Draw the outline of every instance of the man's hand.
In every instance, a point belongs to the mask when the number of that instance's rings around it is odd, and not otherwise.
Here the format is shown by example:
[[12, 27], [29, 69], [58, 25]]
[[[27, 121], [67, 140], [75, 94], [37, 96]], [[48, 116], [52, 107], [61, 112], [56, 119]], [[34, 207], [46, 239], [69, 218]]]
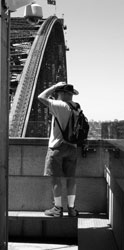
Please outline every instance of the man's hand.
[[66, 85], [66, 82], [59, 82], [55, 84], [54, 87], [56, 89], [62, 86]]

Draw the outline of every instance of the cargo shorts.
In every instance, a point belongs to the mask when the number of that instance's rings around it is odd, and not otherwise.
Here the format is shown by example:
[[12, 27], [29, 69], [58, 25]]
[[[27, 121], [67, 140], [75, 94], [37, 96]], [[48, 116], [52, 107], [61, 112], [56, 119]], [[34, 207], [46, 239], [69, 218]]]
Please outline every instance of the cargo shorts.
[[59, 147], [55, 148], [48, 148], [47, 154], [46, 156], [45, 163], [44, 176], [51, 176], [60, 177], [62, 176], [67, 177], [71, 177], [75, 176], [77, 163], [77, 147], [75, 147], [66, 143], [62, 143]]

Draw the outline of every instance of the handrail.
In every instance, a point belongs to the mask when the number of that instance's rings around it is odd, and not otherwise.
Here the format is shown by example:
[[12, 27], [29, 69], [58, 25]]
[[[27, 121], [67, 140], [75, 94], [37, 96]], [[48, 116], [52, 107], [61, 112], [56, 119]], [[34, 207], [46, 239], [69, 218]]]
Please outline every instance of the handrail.
[[9, 122], [9, 136], [12, 137], [24, 137], [26, 132], [27, 124], [32, 104], [36, 86], [38, 75], [42, 61], [48, 38], [52, 28], [54, 24], [57, 20], [57, 17], [53, 16], [51, 16], [44, 22], [37, 33], [37, 34], [30, 51], [28, 57], [24, 66], [23, 72], [19, 83], [17, 89], [14, 99], [12, 107], [10, 111]]
[[108, 144], [108, 150], [110, 148], [114, 150], [114, 148], [120, 150], [124, 152], [124, 139], [107, 139], [103, 141], [106, 141], [107, 146]]

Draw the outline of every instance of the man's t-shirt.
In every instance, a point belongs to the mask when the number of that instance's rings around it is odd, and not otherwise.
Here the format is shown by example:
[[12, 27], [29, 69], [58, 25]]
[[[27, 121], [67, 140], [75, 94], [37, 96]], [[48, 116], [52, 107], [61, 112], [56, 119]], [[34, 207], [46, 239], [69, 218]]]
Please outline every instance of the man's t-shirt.
[[[67, 103], [61, 100], [51, 100], [50, 98], [49, 103], [49, 110], [52, 115], [51, 131], [50, 136], [49, 143], [49, 147], [52, 148], [58, 147], [64, 140], [62, 134], [58, 125], [56, 121], [55, 122], [55, 118], [56, 116], [63, 131], [65, 129], [69, 119], [70, 113], [70, 108]], [[71, 100], [72, 104], [74, 104], [73, 100], [72, 102]]]

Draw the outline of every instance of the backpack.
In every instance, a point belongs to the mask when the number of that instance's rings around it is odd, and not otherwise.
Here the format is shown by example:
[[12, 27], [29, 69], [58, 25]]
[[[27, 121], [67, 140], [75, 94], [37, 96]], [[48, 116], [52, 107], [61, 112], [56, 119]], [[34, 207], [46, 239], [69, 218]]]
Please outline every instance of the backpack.
[[82, 110], [80, 108], [80, 104], [79, 106], [78, 102], [75, 108], [70, 102], [67, 102], [71, 110], [69, 119], [66, 127], [64, 131], [62, 129], [57, 118], [55, 116], [55, 120], [56, 120], [61, 131], [64, 139], [66, 141], [73, 144], [77, 144], [77, 146], [83, 146], [86, 140], [87, 140], [89, 129], [89, 125], [88, 120], [85, 115], [84, 115]]

